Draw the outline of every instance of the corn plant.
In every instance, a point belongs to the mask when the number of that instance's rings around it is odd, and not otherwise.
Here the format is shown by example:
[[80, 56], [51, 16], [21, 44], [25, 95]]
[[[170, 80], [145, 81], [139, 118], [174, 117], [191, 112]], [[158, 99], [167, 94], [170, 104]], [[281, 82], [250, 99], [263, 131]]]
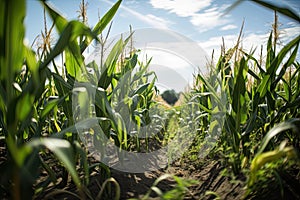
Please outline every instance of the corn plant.
[[[48, 13], [52, 18], [60, 36], [53, 48], [49, 47], [49, 51], [43, 52], [43, 56], [37, 57], [34, 51], [23, 43], [25, 31], [23, 21], [26, 15], [25, 1], [21, 0], [15, 1], [1, 1], [1, 15], [0, 19], [1, 33], [0, 35], [1, 47], [0, 69], [1, 73], [1, 96], [0, 100], [1, 112], [1, 135], [7, 149], [7, 158], [5, 162], [1, 163], [1, 171], [6, 175], [1, 177], [1, 195], [15, 199], [27, 198], [31, 198], [34, 192], [32, 186], [35, 182], [42, 167], [51, 174], [51, 170], [46, 164], [40, 155], [43, 151], [50, 150], [69, 172], [82, 197], [84, 197], [82, 184], [75, 168], [76, 155], [80, 155], [85, 164], [85, 155], [80, 146], [75, 140], [69, 140], [43, 137], [44, 133], [48, 136], [52, 130], [59, 132], [62, 124], [58, 124], [57, 120], [60, 114], [57, 108], [63, 108], [64, 113], [60, 117], [67, 119], [65, 126], [67, 127], [73, 124], [70, 102], [70, 91], [76, 73], [85, 72], [83, 65], [83, 58], [81, 54], [94, 38], [97, 40], [97, 37], [110, 21], [121, 3], [119, 0], [98, 23], [93, 30], [77, 20], [69, 22], [52, 9], [46, 2], [41, 2]], [[51, 62], [56, 68], [54, 58], [64, 52], [66, 56], [67, 81], [57, 73], [52, 73], [48, 66]], [[55, 127], [44, 128], [48, 120], [54, 120]], [[78, 45], [77, 41], [78, 36], [85, 39]], [[54, 80], [56, 93], [53, 89], [51, 80]], [[46, 86], [46, 80], [50, 80], [50, 84]], [[55, 176], [52, 180], [55, 184]]]
[[[150, 111], [154, 103], [152, 100], [155, 94], [154, 79], [149, 82], [149, 78], [154, 72], [148, 72], [148, 66], [150, 61], [145, 64], [138, 62], [135, 50], [131, 49], [129, 55], [125, 55], [125, 50], [128, 43], [131, 39], [132, 33], [124, 41], [122, 37], [114, 43], [105, 59], [102, 50], [106, 47], [103, 41], [98, 40], [99, 43], [103, 43], [102, 49], [95, 53], [100, 56], [101, 63], [91, 62], [86, 64], [86, 69], [83, 65], [83, 59], [79, 56], [74, 56], [82, 52], [87, 47], [86, 43], [88, 40], [79, 40], [79, 48], [74, 43], [74, 50], [72, 45], [65, 52], [66, 79], [55, 73], [51, 73], [58, 92], [58, 99], [65, 97], [62, 103], [64, 112], [68, 121], [68, 128], [52, 136], [53, 137], [67, 137], [71, 142], [77, 140], [77, 131], [85, 131], [84, 135], [80, 139], [86, 141], [89, 147], [94, 147], [101, 152], [100, 157], [106, 156], [105, 149], [100, 147], [105, 147], [107, 140], [111, 138], [120, 149], [128, 150], [129, 146], [129, 140], [134, 137], [138, 152], [139, 150], [139, 137], [140, 129], [150, 124]], [[46, 4], [46, 8], [54, 19], [59, 18], [62, 22], [66, 21]], [[92, 34], [99, 35], [99, 28], [97, 24], [93, 30]], [[108, 23], [105, 15], [99, 23]], [[117, 3], [111, 10], [115, 11], [119, 3]], [[152, 127], [143, 132], [156, 128]], [[132, 137], [134, 131], [138, 133]], [[146, 145], [148, 148], [147, 139], [146, 135]], [[91, 73], [86, 70], [93, 71]]]
[[[239, 35], [236, 46], [222, 53], [215, 68], [208, 78], [198, 74], [196, 77], [196, 85], [194, 88], [194, 96], [197, 97], [200, 105], [200, 111], [207, 113], [207, 117], [203, 118], [200, 123], [210, 126], [208, 122], [211, 118], [211, 114], [218, 104], [213, 105], [212, 102], [225, 102], [223, 106], [219, 106], [219, 111], [225, 112], [224, 119], [224, 125], [221, 136], [219, 141], [221, 153], [225, 158], [226, 163], [230, 165], [234, 174], [240, 174], [242, 166], [246, 165], [248, 160], [253, 158], [253, 147], [255, 142], [253, 140], [260, 141], [272, 127], [276, 124], [291, 118], [299, 118], [299, 89], [295, 86], [299, 84], [299, 64], [296, 60], [300, 40], [299, 36], [292, 40], [278, 51], [276, 41], [277, 37], [272, 31], [268, 39], [266, 60], [264, 66], [253, 56], [254, 52], [246, 53], [240, 47], [241, 40]], [[204, 129], [202, 135], [207, 133]], [[254, 80], [250, 82], [250, 76]], [[294, 15], [288, 14], [291, 18]], [[272, 8], [268, 3], [268, 7]], [[284, 13], [288, 12], [280, 10]], [[294, 137], [290, 137], [292, 141]], [[276, 145], [276, 141], [273, 145]]]
[[[262, 185], [268, 183], [271, 179], [266, 179], [266, 175], [270, 177], [275, 177], [280, 190], [281, 198], [284, 199], [286, 194], [284, 192], [283, 181], [280, 174], [284, 174], [283, 170], [287, 169], [289, 167], [298, 163], [299, 165], [299, 159], [300, 159], [298, 150], [299, 148], [299, 132], [300, 134], [299, 125], [299, 118], [296, 119], [294, 118], [281, 123], [274, 126], [265, 136], [262, 141], [260, 146], [251, 163], [250, 169], [250, 173], [249, 177], [247, 181], [247, 191], [245, 194], [245, 198], [251, 197], [256, 191], [261, 189]], [[277, 147], [270, 148], [270, 142], [277, 139], [279, 135], [286, 135], [288, 134], [294, 134], [294, 137], [291, 137], [296, 141], [289, 141], [286, 139], [281, 142]], [[265, 149], [270, 149], [266, 152]]]
[[297, 137], [295, 138], [298, 142], [299, 138], [299, 119], [291, 119], [287, 121], [277, 125], [268, 132], [263, 139], [260, 147], [257, 153], [251, 163], [251, 174], [249, 180], [249, 186], [253, 186], [255, 182], [258, 170], [263, 167], [266, 163], [278, 160], [282, 157], [287, 157], [290, 159], [297, 158], [296, 147], [293, 146], [293, 145], [286, 147], [288, 141], [284, 141], [280, 143], [279, 148], [276, 149], [272, 151], [264, 152], [264, 151], [273, 137], [274, 139], [278, 134], [282, 134], [290, 130], [292, 131], [292, 134], [296, 134]]

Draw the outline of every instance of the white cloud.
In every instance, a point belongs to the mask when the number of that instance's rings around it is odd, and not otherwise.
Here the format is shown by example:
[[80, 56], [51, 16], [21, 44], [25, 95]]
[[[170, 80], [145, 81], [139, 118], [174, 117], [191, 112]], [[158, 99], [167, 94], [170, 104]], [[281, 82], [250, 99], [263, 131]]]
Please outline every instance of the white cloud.
[[[269, 34], [252, 33], [242, 37], [242, 41], [241, 44], [244, 51], [248, 53], [253, 50], [256, 49], [254, 56], [258, 57], [260, 53], [261, 45], [263, 45], [263, 55], [266, 55], [266, 46]], [[221, 44], [223, 43], [222, 39], [222, 35], [217, 37], [213, 37], [209, 39], [210, 40], [204, 42], [200, 42], [199, 45], [207, 51], [207, 53], [211, 54], [214, 49], [214, 57], [216, 62], [217, 60], [221, 54]], [[238, 38], [238, 34], [229, 34], [231, 35], [227, 35], [223, 36], [224, 40], [225, 48], [227, 50], [235, 46]]]
[[298, 27], [294, 27], [286, 28], [280, 31], [281, 34], [280, 37], [285, 38], [291, 39], [299, 35], [300, 31], [300, 26], [296, 26]]
[[[222, 40], [222, 36], [218, 36], [216, 37], [212, 37], [207, 40], [208, 41], [199, 42], [198, 44], [206, 51], [208, 55], [211, 55], [214, 49], [214, 57], [217, 58], [220, 56], [221, 50]], [[234, 46], [236, 42], [238, 35], [232, 34], [228, 35], [223, 36], [225, 45], [225, 48], [229, 48]]]
[[229, 19], [223, 16], [222, 16], [221, 12], [213, 9], [208, 10], [210, 11], [205, 11], [204, 13], [196, 14], [193, 15], [190, 21], [198, 30], [200, 32], [204, 32], [211, 29], [225, 24], [230, 22]]
[[215, 6], [212, 6], [208, 9], [201, 13], [195, 13], [191, 18], [190, 22], [197, 28], [199, 32], [204, 32], [220, 26], [228, 24], [231, 20], [229, 19], [230, 15], [223, 15], [223, 14], [228, 7], [230, 5], [226, 4], [224, 4], [220, 6], [213, 5]]
[[[119, 7], [128, 13], [132, 15], [138, 19], [151, 26], [152, 27], [162, 29], [168, 29], [170, 25], [172, 22], [163, 18], [161, 18], [151, 14], [146, 15], [136, 11], [126, 6], [122, 5]], [[104, 1], [112, 5], [113, 5], [113, 3], [107, 0], [102, 0]]]
[[270, 33], [263, 34], [251, 33], [244, 37], [242, 41], [243, 49], [247, 52], [248, 52], [252, 49], [256, 48], [257, 50], [256, 52], [258, 53], [260, 51], [261, 45], [266, 46], [268, 40], [269, 34]]
[[224, 25], [230, 22], [227, 17], [221, 15], [228, 6], [226, 3], [220, 6], [216, 6], [212, 4], [212, 0], [200, 0], [202, 1], [196, 0], [150, 0], [151, 5], [155, 8], [163, 9], [175, 14], [180, 17], [189, 17], [192, 24], [199, 32], [204, 32], [211, 29], [219, 26]]
[[293, 20], [292, 22], [288, 22], [287, 25], [290, 26], [299, 26], [298, 23], [294, 22]]
[[129, 5], [133, 5], [137, 4], [137, 1], [135, 0], [131, 0], [129, 1], [125, 1], [122, 3], [128, 6]]
[[174, 13], [179, 16], [182, 17], [188, 17], [207, 7], [211, 5], [212, 0], [200, 0], [202, 1], [196, 0], [150, 0], [151, 5], [155, 8], [164, 9], [164, 10], [168, 10], [172, 13]]
[[232, 30], [237, 28], [237, 26], [232, 24], [227, 24], [229, 25], [226, 25], [220, 28], [220, 30], [226, 31], [227, 30]]
[[144, 16], [138, 16], [140, 17], [139, 19], [143, 20], [143, 21], [148, 23], [148, 24], [152, 25], [157, 28], [168, 29], [169, 25], [172, 24], [171, 22], [163, 18], [159, 17], [156, 16], [151, 14], [148, 14]]
[[163, 18], [158, 17], [150, 14], [146, 15], [138, 12], [127, 7], [123, 6], [120, 7], [123, 9], [140, 20], [146, 23], [155, 28], [168, 29], [168, 28], [171, 23], [171, 22]]
[[[214, 51], [214, 55], [215, 61], [218, 59], [221, 53], [221, 46], [223, 42], [222, 38], [224, 39], [225, 49], [227, 50], [235, 46], [238, 38], [238, 34], [229, 34], [231, 35], [227, 35], [214, 37], [209, 38], [209, 40], [201, 42], [199, 42], [199, 44], [210, 56], [213, 51]], [[267, 42], [268, 38], [268, 34], [260, 34], [252, 33], [242, 37], [242, 48], [247, 52], [256, 48], [256, 54], [257, 56], [259, 52], [260, 54], [260, 49], [261, 45], [265, 46]]]
[[[263, 58], [266, 54], [266, 47], [269, 35], [269, 33], [250, 33], [248, 34], [243, 36], [242, 39], [242, 47], [245, 51], [249, 53], [252, 50], [256, 49], [254, 56], [257, 57], [259, 56], [261, 49], [261, 45], [263, 45]], [[222, 36], [218, 36], [216, 37], [212, 37], [205, 41], [202, 41], [198, 43], [210, 56], [214, 49], [214, 54], [215, 62], [217, 58], [218, 59], [221, 53]], [[298, 36], [300, 31], [300, 27], [289, 27], [291, 28], [286, 28], [281, 30], [280, 41], [282, 42], [277, 50], [279, 50], [286, 44], [293, 39]], [[232, 34], [223, 36], [226, 50], [233, 47], [236, 43], [238, 38], [238, 34]]]

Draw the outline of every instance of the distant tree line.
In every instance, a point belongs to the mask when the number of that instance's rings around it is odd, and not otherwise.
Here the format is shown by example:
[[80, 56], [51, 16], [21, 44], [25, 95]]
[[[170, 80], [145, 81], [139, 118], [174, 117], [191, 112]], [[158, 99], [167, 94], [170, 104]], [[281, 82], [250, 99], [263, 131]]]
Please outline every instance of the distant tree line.
[[174, 89], [170, 89], [172, 90], [167, 90], [162, 93], [161, 95], [162, 97], [168, 104], [173, 105], [178, 101], [180, 94], [181, 93], [176, 93]]

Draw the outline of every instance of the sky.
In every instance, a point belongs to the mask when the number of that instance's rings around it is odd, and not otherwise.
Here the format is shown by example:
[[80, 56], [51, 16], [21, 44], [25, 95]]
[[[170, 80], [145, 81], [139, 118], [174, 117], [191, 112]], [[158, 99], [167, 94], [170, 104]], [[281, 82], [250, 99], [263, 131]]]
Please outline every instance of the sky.
[[[243, 22], [244, 20], [244, 27], [242, 37], [243, 48], [247, 51], [253, 48], [258, 48], [256, 52], [260, 52], [260, 45], [266, 45], [274, 18], [274, 13], [270, 10], [261, 7], [250, 1], [244, 1], [238, 6], [228, 13], [224, 12], [236, 1], [232, 0], [123, 0], [120, 8], [114, 18], [110, 35], [113, 38], [124, 32], [128, 32], [130, 24], [139, 36], [146, 33], [142, 31], [147, 28], [149, 37], [153, 37], [158, 38], [155, 44], [147, 38], [138, 39], [137, 43], [144, 44], [153, 44], [155, 49], [147, 49], [142, 57], [146, 54], [156, 58], [151, 69], [155, 71], [159, 74], [159, 83], [168, 89], [183, 90], [187, 82], [190, 83], [196, 68], [203, 68], [203, 64], [192, 58], [184, 58], [185, 55], [196, 53], [194, 48], [187, 45], [184, 52], [179, 47], [175, 47], [171, 45], [160, 45], [168, 42], [164, 38], [159, 30], [167, 30], [171, 38], [179, 40], [180, 44], [192, 45], [197, 44], [202, 49], [201, 53], [210, 58], [213, 50], [216, 58], [220, 55], [220, 47], [224, 38], [226, 49], [233, 47], [237, 40]], [[35, 38], [40, 34], [43, 29], [43, 9], [39, 1], [33, 0], [27, 0], [26, 35], [27, 42], [31, 45]], [[116, 1], [112, 0], [84, 0], [89, 3], [87, 8], [88, 24], [91, 28], [96, 24], [98, 20]], [[285, 44], [292, 39], [300, 34], [300, 26], [299, 22], [294, 21], [279, 14], [280, 30], [280, 44]], [[48, 0], [56, 9], [68, 19], [76, 19], [78, 16], [79, 5], [82, 0]], [[279, 5], [288, 7], [292, 9], [300, 15], [300, 0], [273, 0]], [[92, 50], [86, 54], [93, 54]], [[180, 76], [186, 81], [182, 81], [179, 77]], [[176, 81], [182, 83], [176, 85]], [[191, 68], [190, 64], [195, 65]]]

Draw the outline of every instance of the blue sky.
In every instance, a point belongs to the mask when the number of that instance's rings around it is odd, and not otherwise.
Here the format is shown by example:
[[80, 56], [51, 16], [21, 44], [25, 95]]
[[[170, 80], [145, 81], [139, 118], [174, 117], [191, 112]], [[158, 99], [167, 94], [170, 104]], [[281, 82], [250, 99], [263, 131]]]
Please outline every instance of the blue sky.
[[[244, 33], [245, 37], [252, 34], [259, 35], [269, 33], [273, 19], [273, 13], [269, 10], [262, 8], [251, 2], [246, 1], [226, 15], [221, 16], [225, 9], [235, 1], [231, 0], [224, 0], [220, 1], [206, 0], [124, 0], [114, 20], [112, 34], [122, 33], [129, 30], [129, 25], [132, 25], [134, 29], [154, 27], [157, 28], [167, 28], [187, 36], [196, 41], [202, 42], [206, 42], [211, 38], [221, 36], [236, 35], [238, 32], [244, 19], [245, 25]], [[43, 12], [39, 2], [35, 0], [27, 0], [27, 6], [28, 12], [26, 21], [27, 27], [27, 36], [31, 42], [35, 36], [39, 34], [43, 26], [43, 20], [42, 16]], [[116, 1], [108, 0], [86, 0], [88, 3], [88, 15], [89, 25], [92, 26], [98, 21], [98, 14], [103, 15], [111, 6]], [[65, 16], [69, 19], [75, 19], [78, 14], [79, 4], [81, 0], [52, 0], [51, 3]], [[299, 33], [299, 24], [288, 19], [280, 16], [279, 19], [282, 25], [282, 29], [297, 27], [289, 35]], [[294, 0], [282, 1], [276, 0], [279, 2], [290, 7], [300, 14], [300, 5], [299, 0]]]
[[[209, 56], [214, 48], [217, 57], [220, 52], [220, 46], [224, 37], [226, 47], [230, 48], [234, 45], [237, 39], [242, 22], [245, 21], [243, 36], [243, 47], [247, 50], [258, 46], [265, 45], [273, 22], [274, 13], [251, 2], [245, 1], [229, 13], [224, 16], [224, 11], [235, 1], [233, 0], [154, 0], [123, 0], [121, 7], [118, 11], [113, 21], [111, 35], [119, 34], [128, 31], [130, 24], [134, 29], [149, 28], [155, 28], [171, 30], [183, 35], [198, 43]], [[31, 45], [35, 37], [40, 34], [43, 27], [43, 9], [39, 2], [35, 0], [27, 0], [26, 37]], [[101, 16], [112, 6], [115, 1], [111, 0], [86, 0], [88, 3], [88, 25], [92, 27], [97, 23], [99, 12]], [[300, 24], [285, 17], [279, 15], [281, 43], [283, 44], [300, 34]], [[50, 0], [54, 7], [69, 19], [76, 19], [78, 15], [79, 5], [82, 0]], [[299, 0], [274, 0], [278, 4], [290, 7], [300, 15], [300, 5]]]

